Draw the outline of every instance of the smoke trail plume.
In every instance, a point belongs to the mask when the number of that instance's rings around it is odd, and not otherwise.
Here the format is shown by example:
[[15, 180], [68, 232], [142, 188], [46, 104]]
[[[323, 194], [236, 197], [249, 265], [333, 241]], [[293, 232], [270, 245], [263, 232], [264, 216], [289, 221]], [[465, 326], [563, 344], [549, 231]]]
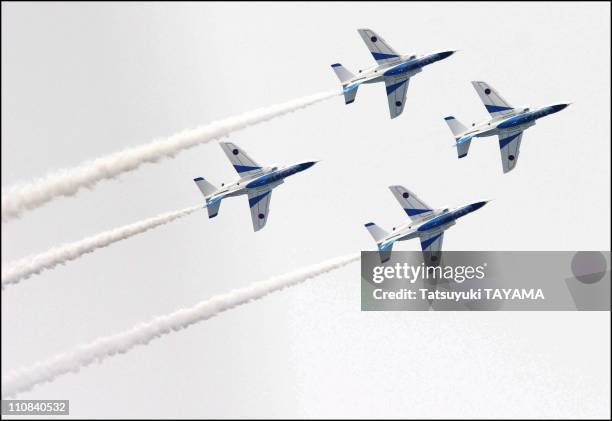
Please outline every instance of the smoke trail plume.
[[35, 364], [12, 372], [2, 379], [2, 398], [13, 396], [18, 393], [29, 390], [39, 384], [52, 381], [64, 374], [75, 372], [95, 362], [99, 362], [114, 355], [124, 353], [139, 345], [145, 345], [154, 339], [185, 328], [200, 321], [209, 319], [223, 312], [254, 300], [262, 298], [271, 293], [300, 283], [346, 265], [358, 259], [360, 254], [356, 253], [332, 259], [283, 275], [254, 283], [244, 288], [234, 290], [201, 302], [190, 308], [181, 309], [164, 316], [157, 317], [147, 323], [143, 323], [121, 333], [100, 338], [88, 344], [79, 346], [74, 350]]
[[114, 243], [128, 238], [137, 234], [143, 233], [158, 226], [163, 225], [192, 213], [202, 207], [200, 205], [180, 210], [164, 213], [154, 217], [97, 234], [79, 241], [51, 248], [45, 252], [3, 265], [1, 280], [3, 290], [6, 285], [17, 284], [20, 280], [28, 278], [33, 275], [78, 258], [85, 254], [90, 253], [100, 248], [106, 247]]
[[228, 135], [233, 132], [315, 104], [338, 95], [337, 90], [317, 94], [262, 108], [218, 121], [140, 146], [129, 148], [119, 152], [87, 162], [73, 168], [61, 170], [29, 183], [8, 188], [2, 195], [2, 220], [5, 221], [19, 216], [25, 211], [34, 209], [60, 196], [72, 196], [83, 188], [91, 188], [101, 180], [114, 178], [121, 174], [134, 170], [146, 163], [153, 163], [165, 158], [173, 158], [179, 151]]

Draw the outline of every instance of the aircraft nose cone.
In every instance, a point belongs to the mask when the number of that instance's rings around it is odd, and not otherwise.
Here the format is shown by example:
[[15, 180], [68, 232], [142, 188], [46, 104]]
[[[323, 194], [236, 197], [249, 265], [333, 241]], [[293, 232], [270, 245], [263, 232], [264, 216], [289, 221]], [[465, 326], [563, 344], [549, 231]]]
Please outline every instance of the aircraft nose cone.
[[439, 55], [440, 59], [444, 59], [454, 54], [457, 51], [452, 50], [448, 50], [450, 51], [446, 51], [439, 53]]
[[317, 163], [319, 161], [311, 161], [309, 162], [305, 162], [300, 164], [300, 166], [301, 170], [305, 170], [311, 167]]
[[488, 201], [480, 201], [482, 202], [478, 202], [471, 205], [474, 211], [475, 210], [479, 209], [488, 203]]
[[555, 112], [561, 111], [562, 110], [566, 108], [566, 107], [570, 105], [569, 103], [564, 103], [566, 104], [561, 104], [553, 105], [552, 107]]

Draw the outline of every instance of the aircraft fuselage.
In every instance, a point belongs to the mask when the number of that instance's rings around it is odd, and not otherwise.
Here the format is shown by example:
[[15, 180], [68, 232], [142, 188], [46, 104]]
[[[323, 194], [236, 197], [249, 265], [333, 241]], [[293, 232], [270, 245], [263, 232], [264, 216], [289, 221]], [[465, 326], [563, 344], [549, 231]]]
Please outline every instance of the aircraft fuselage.
[[349, 90], [354, 89], [361, 84], [365, 84], [382, 82], [385, 77], [407, 74], [409, 77], [421, 71], [423, 67], [441, 60], [448, 57], [454, 53], [454, 51], [443, 51], [419, 56], [413, 55], [402, 55], [398, 62], [391, 63], [382, 65], [378, 65], [364, 70], [359, 70], [358, 75], [354, 78], [349, 80], [345, 86], [344, 90]]
[[314, 165], [317, 161], [311, 161], [287, 166], [282, 168], [274, 167], [267, 168], [260, 172], [254, 175], [243, 177], [229, 185], [222, 185], [222, 188], [217, 191], [206, 198], [208, 203], [217, 201], [226, 197], [233, 197], [257, 192], [270, 190], [283, 183], [285, 178], [308, 169]]
[[559, 112], [565, 108], [570, 104], [554, 104], [556, 105], [545, 106], [533, 111], [525, 107], [518, 108], [512, 113], [500, 117], [496, 117], [481, 123], [473, 124], [471, 128], [457, 136], [458, 142], [463, 138], [484, 137], [492, 136], [510, 132], [522, 131], [534, 125], [538, 119]]
[[383, 240], [383, 244], [387, 243], [392, 244], [392, 242], [409, 240], [424, 235], [430, 235], [434, 233], [444, 231], [454, 225], [456, 220], [474, 211], [479, 209], [488, 202], [482, 201], [456, 208], [451, 210], [447, 209], [434, 210], [431, 215], [417, 222], [409, 222], [401, 225], [393, 229], [393, 234]]

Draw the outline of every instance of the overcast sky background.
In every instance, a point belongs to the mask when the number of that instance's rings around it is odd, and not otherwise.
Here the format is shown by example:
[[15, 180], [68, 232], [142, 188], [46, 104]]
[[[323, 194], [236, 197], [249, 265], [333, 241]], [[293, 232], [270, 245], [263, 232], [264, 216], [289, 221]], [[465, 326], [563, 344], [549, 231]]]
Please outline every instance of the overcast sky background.
[[[209, 221], [203, 211], [82, 258], [2, 292], [2, 372], [9, 371], [234, 288], [334, 256], [375, 247], [363, 224], [371, 220], [388, 229], [406, 217], [386, 186], [404, 184], [433, 207], [457, 206], [483, 199], [495, 201], [463, 219], [445, 235], [445, 250], [610, 250], [610, 4], [580, 3], [444, 4], [352, 3], [117, 4], [2, 4], [2, 187], [7, 187], [86, 160], [237, 113], [338, 87], [331, 63], [340, 62], [353, 72], [374, 63], [355, 29], [369, 26], [402, 53], [458, 48], [460, 52], [425, 69], [411, 81], [403, 115], [390, 121], [383, 85], [361, 86], [354, 104], [346, 107], [339, 97], [229, 137], [262, 164], [285, 164], [319, 158], [322, 162], [290, 179], [274, 193], [266, 229], [253, 233], [246, 198], [224, 200], [217, 218]], [[548, 312], [536, 313], [360, 312], [359, 264], [352, 266], [255, 302], [20, 395], [24, 399], [71, 399], [71, 415], [86, 417], [610, 417], [610, 313]], [[68, 198], [61, 198], [2, 226], [2, 263], [143, 218], [203, 202], [192, 178], [202, 175], [217, 185], [236, 176], [215, 141]], [[514, 105], [542, 105], [573, 100], [571, 108], [541, 120], [524, 134], [518, 168], [503, 176], [496, 137], [474, 140], [468, 158], [459, 161], [443, 117], [452, 114], [466, 124], [488, 117], [469, 81], [486, 80]], [[399, 244], [399, 250], [419, 250], [417, 240]]]

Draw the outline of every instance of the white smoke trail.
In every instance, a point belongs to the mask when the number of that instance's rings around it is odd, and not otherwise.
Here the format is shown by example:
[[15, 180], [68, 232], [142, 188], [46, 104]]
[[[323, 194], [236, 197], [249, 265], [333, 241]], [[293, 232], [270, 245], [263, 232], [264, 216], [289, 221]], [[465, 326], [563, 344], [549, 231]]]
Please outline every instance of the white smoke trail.
[[101, 180], [114, 178], [123, 173], [135, 170], [145, 163], [153, 163], [165, 158], [173, 158], [179, 151], [228, 135], [233, 132], [309, 106], [338, 95], [338, 90], [321, 93], [258, 109], [218, 121], [140, 146], [134, 147], [85, 163], [73, 168], [61, 170], [34, 181], [9, 188], [2, 195], [2, 222], [19, 216], [25, 211], [39, 207], [57, 197], [75, 195], [81, 188], [91, 188]]
[[37, 255], [28, 257], [3, 265], [1, 279], [2, 289], [8, 285], [17, 284], [20, 280], [28, 278], [33, 275], [78, 258], [83, 255], [138, 234], [143, 233], [158, 226], [163, 225], [192, 213], [202, 207], [200, 205], [166, 213], [104, 232], [75, 242], [54, 247]]
[[244, 288], [234, 290], [201, 302], [190, 308], [181, 309], [167, 315], [157, 317], [147, 323], [143, 323], [121, 333], [100, 338], [88, 344], [79, 346], [73, 351], [57, 355], [51, 358], [28, 367], [13, 371], [2, 379], [2, 398], [11, 397], [20, 392], [26, 391], [41, 383], [50, 382], [62, 375], [72, 372], [76, 373], [82, 368], [115, 355], [124, 353], [139, 345], [145, 345], [154, 339], [185, 328], [200, 321], [209, 319], [223, 312], [251, 301], [262, 298], [271, 293], [300, 283], [348, 264], [358, 259], [359, 252], [325, 261], [308, 267], [263, 281], [256, 282]]

